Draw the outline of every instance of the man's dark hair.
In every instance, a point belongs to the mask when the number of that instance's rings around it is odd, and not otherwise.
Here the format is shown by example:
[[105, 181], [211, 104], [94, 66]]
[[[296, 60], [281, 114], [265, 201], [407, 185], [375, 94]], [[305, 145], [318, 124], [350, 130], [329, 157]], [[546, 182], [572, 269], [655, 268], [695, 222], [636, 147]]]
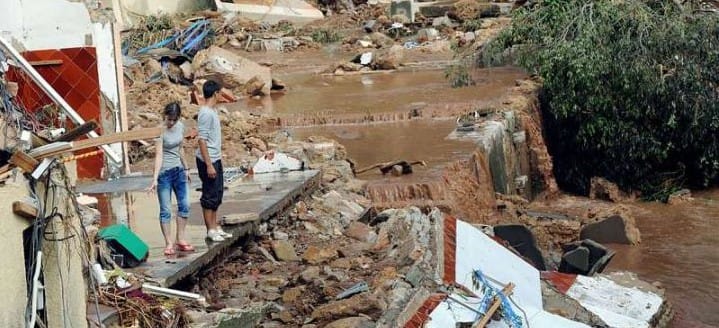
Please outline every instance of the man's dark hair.
[[166, 105], [163, 112], [165, 116], [176, 117], [180, 118], [181, 112], [181, 107], [179, 103], [177, 102], [173, 102]]
[[208, 99], [215, 95], [216, 93], [220, 91], [221, 87], [218, 82], [211, 80], [207, 80], [203, 85], [203, 95], [205, 99]]

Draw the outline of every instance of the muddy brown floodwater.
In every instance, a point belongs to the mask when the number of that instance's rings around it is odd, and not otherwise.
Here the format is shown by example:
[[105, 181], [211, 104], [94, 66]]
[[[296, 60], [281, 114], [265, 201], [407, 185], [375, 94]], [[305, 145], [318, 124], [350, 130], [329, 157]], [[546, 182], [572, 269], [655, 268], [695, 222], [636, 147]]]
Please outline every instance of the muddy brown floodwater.
[[[694, 202], [670, 206], [656, 203], [634, 203], [627, 205], [636, 217], [643, 241], [639, 246], [630, 247], [610, 245], [617, 253], [608, 270], [628, 270], [636, 272], [645, 280], [661, 282], [667, 289], [668, 295], [678, 312], [673, 327], [719, 327], [719, 190], [695, 194]], [[330, 77], [303, 74], [282, 77], [292, 88], [288, 94], [268, 100], [243, 102], [240, 106], [251, 111], [262, 111], [283, 117], [324, 116], [323, 123], [346, 122], [337, 118], [350, 114], [404, 112], [411, 108], [410, 104], [423, 103], [423, 107], [450, 110], [460, 105], [473, 104], [467, 108], [494, 105], [504, 92], [514, 85], [515, 80], [524, 76], [521, 71], [510, 68], [479, 70], [476, 74], [477, 86], [459, 89], [450, 89], [441, 71], [425, 71], [357, 76]], [[336, 139], [346, 147], [349, 155], [360, 167], [396, 159], [428, 161], [429, 167], [418, 170], [410, 179], [415, 180], [431, 179], [439, 174], [444, 166], [464, 157], [476, 147], [470, 142], [447, 140], [446, 136], [453, 130], [454, 123], [451, 119], [439, 120], [431, 119], [394, 121], [390, 118], [378, 124], [324, 124], [290, 128], [296, 138], [320, 135]], [[377, 183], [394, 179], [409, 179], [383, 177], [375, 171], [361, 177]]]
[[660, 281], [667, 289], [669, 298], [678, 310], [673, 327], [719, 327], [719, 189], [694, 194], [695, 201], [674, 205], [669, 205], [658, 203], [635, 203], [630, 205], [642, 235], [642, 243], [634, 247], [610, 245], [618, 253], [609, 265], [609, 270], [628, 270], [636, 272], [643, 278], [652, 281]]

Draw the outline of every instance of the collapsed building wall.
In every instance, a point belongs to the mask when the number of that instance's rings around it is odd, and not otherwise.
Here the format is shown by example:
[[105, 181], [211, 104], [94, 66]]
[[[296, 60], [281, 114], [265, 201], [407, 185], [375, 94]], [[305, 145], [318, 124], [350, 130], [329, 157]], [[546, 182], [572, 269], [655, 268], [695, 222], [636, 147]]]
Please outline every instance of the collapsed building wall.
[[[62, 217], [62, 221], [58, 215], [50, 221], [46, 230], [42, 231], [43, 235], [36, 235], [35, 238], [43, 238], [41, 269], [44, 289], [39, 291], [41, 308], [46, 312], [47, 321], [43, 320], [48, 327], [86, 327], [86, 284], [83, 273], [82, 259], [86, 257], [85, 238], [81, 231], [79, 217], [68, 210], [73, 208], [68, 192], [60, 188], [50, 188], [48, 196], [55, 204], [45, 203], [45, 213], [52, 213], [54, 207]], [[0, 327], [26, 327], [28, 299], [33, 295], [26, 290], [33, 282], [28, 280], [28, 270], [36, 255], [30, 247], [32, 239], [32, 221], [13, 213], [13, 202], [29, 196], [27, 180], [19, 175], [16, 181], [9, 181], [0, 188], [0, 212], [5, 213], [4, 223], [0, 225], [0, 249], [3, 249], [3, 264], [0, 269], [0, 292], [7, 296], [0, 306]], [[39, 191], [45, 192], [42, 186]]]
[[[109, 8], [89, 7], [85, 3], [62, 0], [45, 0], [39, 1], [9, 0], [0, 15], [0, 34], [10, 42], [48, 83], [85, 121], [95, 120], [99, 126], [95, 131], [101, 133], [127, 131], [126, 115], [124, 105], [121, 64], [117, 18]], [[107, 146], [114, 156], [110, 157], [107, 151], [88, 156], [68, 165], [71, 176], [81, 179], [97, 179], [117, 176], [129, 172], [127, 156], [123, 154], [125, 145], [118, 143]], [[54, 106], [52, 99], [45, 94], [37, 84], [19, 69], [11, 69], [7, 77], [18, 84], [18, 99], [25, 109], [34, 113], [47, 106]], [[105, 214], [105, 225], [112, 221], [128, 223], [131, 215], [127, 212], [127, 195], [119, 194], [100, 198], [99, 206]], [[70, 119], [58, 123], [68, 129], [77, 126]], [[59, 119], [65, 117], [55, 108]]]

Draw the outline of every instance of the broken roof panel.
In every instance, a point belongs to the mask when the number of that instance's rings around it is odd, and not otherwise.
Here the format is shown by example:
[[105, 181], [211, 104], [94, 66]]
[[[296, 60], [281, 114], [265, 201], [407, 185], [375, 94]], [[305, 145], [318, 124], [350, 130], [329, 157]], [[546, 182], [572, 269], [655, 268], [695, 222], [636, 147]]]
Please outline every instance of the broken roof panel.
[[664, 301], [662, 297], [649, 291], [643, 291], [635, 287], [631, 288], [623, 286], [608, 278], [601, 276], [594, 276], [590, 277], [578, 275], [566, 294], [576, 300], [583, 306], [597, 315], [611, 327], [624, 328], [634, 328], [649, 327], [649, 323], [659, 312]]

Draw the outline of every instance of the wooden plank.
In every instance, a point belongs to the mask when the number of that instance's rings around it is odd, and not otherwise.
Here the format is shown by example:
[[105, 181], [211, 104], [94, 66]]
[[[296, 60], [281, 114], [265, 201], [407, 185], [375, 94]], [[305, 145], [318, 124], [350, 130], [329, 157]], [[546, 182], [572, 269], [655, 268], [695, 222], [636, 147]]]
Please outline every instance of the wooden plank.
[[23, 217], [27, 219], [32, 220], [36, 219], [38, 214], [38, 210], [34, 206], [21, 201], [16, 201], [12, 203], [13, 212], [17, 215]]
[[64, 63], [63, 60], [57, 59], [55, 60], [47, 60], [31, 61], [28, 63], [32, 66], [40, 66], [57, 65], [61, 65]]
[[135, 130], [104, 135], [94, 138], [76, 141], [70, 143], [71, 147], [68, 149], [61, 149], [57, 151], [49, 152], [45, 152], [37, 156], [33, 155], [34, 158], [38, 160], [43, 158], [57, 155], [68, 152], [73, 152], [94, 147], [97, 147], [109, 144], [145, 139], [151, 139], [159, 137], [162, 131], [162, 127], [157, 127], [155, 128], [135, 129]]
[[41, 136], [38, 135], [34, 133], [31, 133], [31, 140], [32, 146], [33, 148], [42, 146], [46, 145], [50, 143], [50, 141]]
[[18, 150], [11, 157], [9, 161], [11, 163], [22, 169], [24, 172], [30, 173], [36, 168], [39, 162], [31, 156], [26, 153], [22, 151]]
[[163, 131], [161, 127], [138, 129], [130, 131], [125, 131], [117, 133], [103, 135], [97, 138], [82, 140], [73, 142], [73, 151], [75, 151], [103, 145], [137, 140], [152, 139], [159, 137]]
[[[472, 328], [484, 328], [492, 317], [496, 311], [497, 311], [501, 304], [501, 299], [496, 295], [492, 304], [485, 315], [481, 319], [478, 323], [472, 326]], [[511, 282], [503, 288], [502, 293], [509, 297], [512, 293], [515, 285]]]
[[67, 142], [72, 141], [88, 133], [93, 130], [95, 130], [98, 126], [97, 122], [93, 120], [87, 122], [71, 130], [55, 139], [54, 141], [58, 142], [59, 141], [63, 141]]

